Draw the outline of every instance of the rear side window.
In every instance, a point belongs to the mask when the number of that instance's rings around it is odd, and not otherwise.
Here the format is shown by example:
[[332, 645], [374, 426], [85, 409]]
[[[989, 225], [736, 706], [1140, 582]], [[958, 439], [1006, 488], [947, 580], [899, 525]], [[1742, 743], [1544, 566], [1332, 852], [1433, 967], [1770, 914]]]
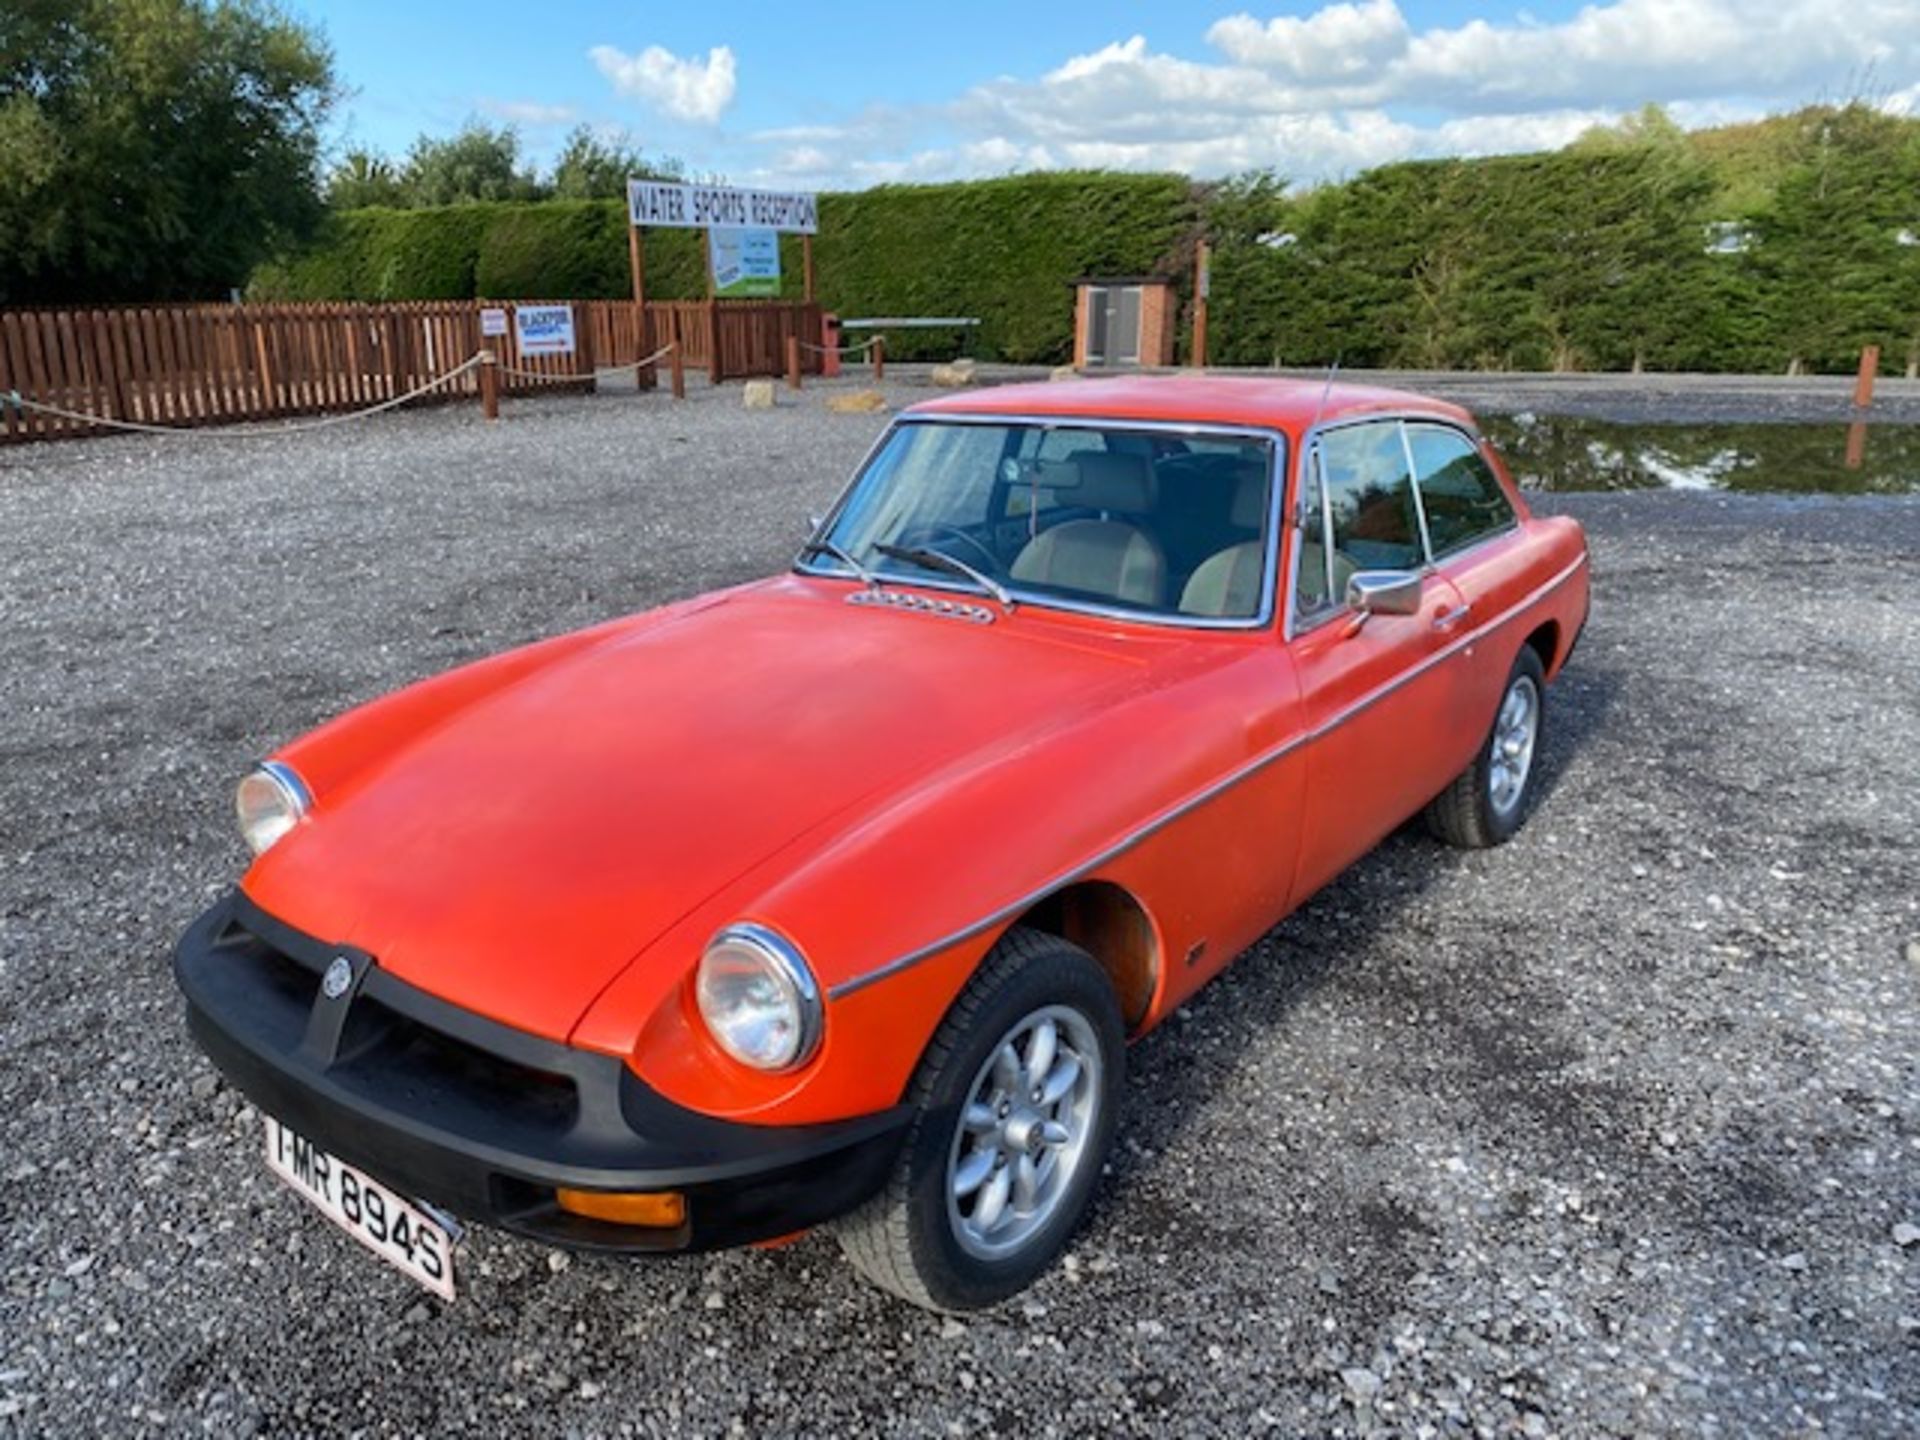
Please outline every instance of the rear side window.
[[1514, 509], [1485, 460], [1466, 437], [1449, 429], [1426, 425], [1412, 425], [1407, 430], [1433, 554], [1437, 559], [1516, 523]]
[[1344, 593], [1340, 581], [1343, 561], [1354, 570], [1417, 570], [1425, 561], [1406, 450], [1397, 420], [1345, 426], [1328, 432], [1319, 441], [1334, 555], [1334, 594]]

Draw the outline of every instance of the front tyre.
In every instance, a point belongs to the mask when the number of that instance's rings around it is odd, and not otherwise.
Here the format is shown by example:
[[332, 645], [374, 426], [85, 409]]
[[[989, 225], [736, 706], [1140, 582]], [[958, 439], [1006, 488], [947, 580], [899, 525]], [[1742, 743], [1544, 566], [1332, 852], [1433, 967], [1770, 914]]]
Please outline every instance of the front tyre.
[[1474, 760], [1429, 806], [1426, 813], [1429, 828], [1439, 838], [1463, 848], [1486, 848], [1506, 842], [1519, 828], [1531, 799], [1536, 758], [1544, 731], [1544, 668], [1531, 644], [1522, 647], [1509, 675], [1488, 740]]
[[995, 947], [941, 1024], [908, 1091], [917, 1113], [886, 1186], [836, 1227], [844, 1253], [870, 1281], [923, 1308], [959, 1312], [992, 1305], [1023, 1289], [1056, 1259], [1085, 1213], [1111, 1143], [1124, 1079], [1124, 1027], [1109, 980], [1086, 952], [1054, 936], [1016, 927]]

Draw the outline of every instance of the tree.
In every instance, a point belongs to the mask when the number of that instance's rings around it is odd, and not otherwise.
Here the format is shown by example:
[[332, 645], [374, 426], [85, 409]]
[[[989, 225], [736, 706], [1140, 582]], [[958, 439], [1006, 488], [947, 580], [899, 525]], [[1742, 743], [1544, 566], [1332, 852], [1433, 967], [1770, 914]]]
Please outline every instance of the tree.
[[1200, 195], [1204, 227], [1212, 248], [1209, 306], [1210, 321], [1225, 343], [1215, 342], [1212, 357], [1221, 363], [1264, 364], [1299, 354], [1300, 341], [1284, 299], [1293, 257], [1286, 253], [1298, 240], [1289, 227], [1285, 179], [1262, 169], [1235, 176], [1205, 188]]
[[532, 171], [521, 166], [519, 135], [512, 127], [493, 128], [475, 119], [450, 139], [437, 139], [421, 135], [408, 151], [402, 179], [408, 205], [431, 206], [481, 201], [541, 199], [541, 188]]
[[1920, 211], [1920, 126], [1857, 103], [1840, 108], [1808, 111], [1801, 158], [1780, 182], [1770, 208], [1759, 217], [1758, 261], [1771, 291], [1780, 333], [1794, 362], [1818, 369], [1849, 369], [1865, 344], [1880, 344], [1890, 359], [1920, 366], [1920, 247], [1913, 244]]
[[1593, 125], [1566, 147], [1571, 152], [1613, 153], [1658, 150], [1691, 154], [1692, 148], [1685, 130], [1674, 121], [1664, 107], [1651, 103], [1611, 125]]
[[328, 206], [337, 210], [376, 206], [397, 207], [405, 203], [405, 187], [398, 171], [386, 157], [366, 150], [356, 149], [347, 153], [328, 175], [325, 196]]
[[244, 282], [257, 260], [310, 234], [322, 214], [316, 186], [321, 126], [335, 98], [331, 54], [319, 35], [259, 0], [5, 0], [0, 15], [0, 304], [215, 297]]
[[608, 143], [595, 136], [584, 124], [572, 130], [554, 164], [548, 187], [555, 199], [600, 199], [625, 197], [627, 178], [632, 177], [677, 180], [686, 178], [683, 164], [673, 159], [651, 160], [640, 151], [625, 144]]

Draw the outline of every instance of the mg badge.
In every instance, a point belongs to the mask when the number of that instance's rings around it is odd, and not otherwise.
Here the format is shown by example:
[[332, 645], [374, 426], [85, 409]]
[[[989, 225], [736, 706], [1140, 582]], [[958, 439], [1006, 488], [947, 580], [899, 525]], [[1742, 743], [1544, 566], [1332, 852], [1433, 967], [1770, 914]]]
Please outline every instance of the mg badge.
[[345, 955], [334, 957], [324, 972], [322, 982], [323, 993], [327, 999], [338, 999], [345, 994], [352, 984], [353, 972], [351, 963]]

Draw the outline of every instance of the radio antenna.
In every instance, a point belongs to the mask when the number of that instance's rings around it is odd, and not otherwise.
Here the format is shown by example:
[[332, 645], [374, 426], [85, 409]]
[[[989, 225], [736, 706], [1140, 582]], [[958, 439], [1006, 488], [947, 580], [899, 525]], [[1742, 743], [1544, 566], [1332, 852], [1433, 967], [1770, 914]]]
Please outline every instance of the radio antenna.
[[1315, 411], [1309, 427], [1309, 432], [1316, 428], [1322, 416], [1340, 365], [1340, 357], [1337, 353], [1328, 370], [1321, 394], [1317, 402]]
[[[1340, 356], [1337, 352], [1329, 368], [1307, 432], [1308, 436], [1318, 427], [1340, 366]], [[1301, 495], [1297, 499], [1290, 518], [1293, 528], [1304, 529], [1307, 510], [1305, 496]], [[1304, 482], [1305, 471], [1303, 458], [1301, 473]]]

